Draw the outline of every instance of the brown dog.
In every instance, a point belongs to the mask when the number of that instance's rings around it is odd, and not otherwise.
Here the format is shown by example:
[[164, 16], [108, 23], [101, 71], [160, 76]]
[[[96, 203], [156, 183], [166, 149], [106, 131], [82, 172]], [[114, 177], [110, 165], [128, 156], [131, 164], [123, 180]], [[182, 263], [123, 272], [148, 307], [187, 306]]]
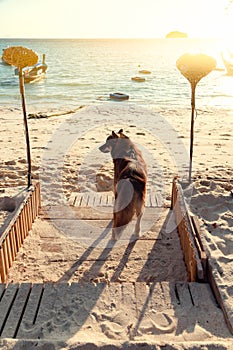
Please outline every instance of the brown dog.
[[117, 135], [113, 130], [111, 135], [107, 138], [106, 143], [99, 148], [101, 152], [107, 153], [110, 152], [114, 163], [114, 193], [115, 197], [113, 221], [112, 239], [117, 240], [128, 223], [132, 220], [135, 213], [136, 213], [137, 219], [134, 232], [134, 237], [139, 238], [140, 234], [140, 225], [145, 205], [147, 174], [146, 164], [142, 156], [141, 152], [126, 135], [123, 134], [122, 128]]

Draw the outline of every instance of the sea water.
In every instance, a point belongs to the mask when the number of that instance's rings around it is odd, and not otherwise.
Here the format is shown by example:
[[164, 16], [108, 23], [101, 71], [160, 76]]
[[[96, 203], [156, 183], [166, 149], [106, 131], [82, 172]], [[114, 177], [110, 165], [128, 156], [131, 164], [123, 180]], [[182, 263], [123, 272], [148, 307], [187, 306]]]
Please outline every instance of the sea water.
[[[190, 106], [191, 93], [190, 84], [182, 75], [176, 67], [176, 61], [183, 54], [189, 52], [204, 53], [210, 55], [216, 59], [218, 68], [222, 68], [214, 71], [200, 81], [196, 91], [196, 106], [201, 109], [216, 108], [233, 108], [233, 77], [226, 74], [221, 59], [221, 52], [224, 48], [221, 40], [205, 39], [85, 39], [0, 39], [0, 52], [7, 47], [21, 45], [34, 50], [38, 53], [40, 61], [45, 53], [48, 67], [45, 80], [24, 85], [27, 104], [35, 110], [45, 110], [49, 108], [58, 108], [72, 109], [81, 105], [87, 105], [98, 103], [112, 103], [109, 97], [109, 93], [120, 92], [129, 95], [129, 100], [121, 103], [135, 103], [141, 106], [163, 109], [171, 109], [186, 108]], [[13, 67], [0, 64], [0, 107], [15, 107], [20, 106], [20, 97], [18, 76], [15, 76]], [[151, 71], [151, 74], [144, 75], [145, 82], [135, 82], [130, 78], [143, 75], [138, 72], [143, 69]]]

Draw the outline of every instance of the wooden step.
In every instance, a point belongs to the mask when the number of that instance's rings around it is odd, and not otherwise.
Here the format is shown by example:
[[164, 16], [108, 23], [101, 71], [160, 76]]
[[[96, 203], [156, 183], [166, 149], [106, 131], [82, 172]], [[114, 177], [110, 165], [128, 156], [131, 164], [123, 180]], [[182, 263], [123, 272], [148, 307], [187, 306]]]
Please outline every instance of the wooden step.
[[[81, 192], [72, 193], [69, 200], [70, 205], [72, 205], [76, 207], [112, 207], [114, 202], [114, 196], [112, 191], [104, 192], [92, 192], [94, 191], [90, 192], [80, 193]], [[165, 201], [161, 193], [156, 191], [148, 190], [146, 197], [146, 207], [163, 207], [165, 203]]]
[[113, 339], [119, 339], [123, 342], [131, 340], [135, 338], [141, 340], [152, 335], [154, 341], [163, 335], [168, 341], [170, 335], [180, 335], [189, 333], [189, 340], [193, 340], [191, 334], [197, 326], [203, 330], [202, 335], [208, 334], [214, 314], [215, 322], [214, 336], [224, 337], [229, 334], [221, 311], [217, 306], [208, 284], [190, 283], [184, 283], [180, 282], [174, 283], [163, 282], [159, 283], [139, 283], [74, 283], [70, 284], [64, 283], [31, 284], [27, 283], [18, 284], [0, 285], [0, 338], [31, 339], [69, 339], [75, 335], [81, 342], [92, 338], [94, 328], [96, 336], [100, 335], [105, 337], [107, 343]]

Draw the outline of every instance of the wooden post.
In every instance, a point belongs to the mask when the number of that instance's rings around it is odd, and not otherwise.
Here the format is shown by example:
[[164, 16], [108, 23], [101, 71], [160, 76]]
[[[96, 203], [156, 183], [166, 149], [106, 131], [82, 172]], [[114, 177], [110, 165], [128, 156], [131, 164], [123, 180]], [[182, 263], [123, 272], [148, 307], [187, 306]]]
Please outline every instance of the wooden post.
[[191, 85], [191, 95], [192, 93], [191, 100], [191, 121], [190, 138], [190, 155], [189, 172], [189, 183], [191, 182], [192, 170], [192, 164], [193, 152], [194, 134], [194, 122], [195, 104], [195, 91], [197, 83], [196, 82], [192, 82]]
[[23, 72], [22, 68], [19, 68], [19, 80], [21, 97], [23, 113], [24, 125], [25, 129], [25, 133], [27, 152], [28, 171], [27, 176], [27, 184], [28, 188], [32, 185], [31, 174], [31, 161], [30, 144], [29, 133], [27, 119], [26, 107], [24, 89], [24, 81]]

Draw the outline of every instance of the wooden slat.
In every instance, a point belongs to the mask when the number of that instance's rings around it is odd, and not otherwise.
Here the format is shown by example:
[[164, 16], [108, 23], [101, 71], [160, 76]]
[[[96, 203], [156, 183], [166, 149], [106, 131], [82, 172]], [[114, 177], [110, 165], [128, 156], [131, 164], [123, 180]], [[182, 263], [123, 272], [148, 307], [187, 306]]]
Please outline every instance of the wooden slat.
[[33, 284], [31, 290], [29, 298], [19, 327], [17, 334], [16, 333], [17, 338], [23, 338], [28, 339], [26, 338], [31, 338], [31, 334], [30, 330], [34, 327], [34, 322], [36, 318], [40, 305], [40, 301], [43, 293], [44, 288], [44, 284]]
[[157, 207], [158, 205], [157, 204], [156, 193], [154, 192], [148, 193], [149, 197], [150, 195], [151, 206], [153, 207]]
[[100, 206], [108, 206], [107, 201], [108, 198], [108, 194], [106, 193], [101, 193], [100, 198]]
[[151, 197], [149, 193], [147, 193], [146, 198], [145, 206], [147, 207], [151, 207]]
[[3, 251], [3, 249], [4, 248], [0, 247], [0, 272], [1, 282], [5, 282], [7, 273], [6, 272], [5, 259]]
[[29, 232], [32, 228], [33, 219], [32, 212], [32, 202], [31, 200], [32, 196], [31, 196], [28, 201], [27, 204], [26, 209], [27, 207], [27, 212], [29, 224], [29, 229], [26, 233], [26, 237], [27, 236]]
[[10, 241], [10, 237], [9, 234], [6, 238], [6, 245], [8, 258], [9, 268], [12, 266], [13, 260], [12, 252], [11, 247]]
[[70, 196], [69, 200], [69, 204], [72, 206], [75, 206], [76, 205], [77, 195], [74, 191]]
[[36, 217], [36, 202], [35, 191], [36, 190], [32, 191], [31, 198], [31, 203], [32, 217], [32, 221], [33, 223]]
[[28, 232], [30, 228], [29, 223], [29, 221], [27, 211], [27, 202], [23, 209], [24, 216], [25, 226], [25, 231]]
[[1, 300], [0, 307], [0, 337], [2, 333], [9, 314], [11, 310], [11, 308], [17, 292], [18, 292], [18, 284], [9, 284]]
[[186, 281], [185, 283], [179, 282], [181, 283], [176, 283], [177, 297], [179, 298], [180, 304], [181, 306], [190, 308], [192, 305], [192, 301], [189, 289], [188, 283]]
[[13, 262], [15, 258], [17, 253], [16, 244], [14, 231], [14, 227], [12, 227], [9, 233], [10, 241], [12, 256]]
[[1, 336], [2, 338], [6, 337], [7, 338], [14, 338], [17, 332], [23, 314], [24, 308], [26, 305], [28, 296], [30, 292], [31, 287], [31, 283], [23, 283], [19, 288], [16, 297], [12, 306], [10, 310], [10, 312], [3, 329]]
[[5, 291], [6, 285], [2, 283], [0, 285], [0, 301], [1, 301], [3, 294]]
[[143, 312], [145, 308], [147, 303], [149, 302], [148, 300], [150, 291], [150, 287], [145, 282], [135, 283], [135, 292], [137, 307], [137, 317], [139, 317]]
[[159, 192], [157, 192], [156, 195], [157, 206], [159, 207], [163, 207], [165, 203], [164, 204], [164, 199], [161, 193]]
[[39, 210], [41, 207], [41, 195], [40, 184], [38, 181], [35, 186], [36, 196], [36, 204], [37, 204], [36, 206], [37, 210], [36, 214], [38, 217], [39, 211]]
[[15, 223], [14, 227], [15, 227], [16, 236], [17, 242], [18, 252], [22, 244], [21, 228], [20, 227], [20, 226], [18, 219]]
[[55, 302], [56, 298], [56, 288], [55, 284], [51, 283], [46, 283], [44, 286], [44, 290], [40, 305], [40, 306], [35, 322], [37, 324], [41, 324], [45, 322], [49, 319], [50, 319], [53, 312], [53, 306]]
[[7, 275], [9, 271], [9, 261], [7, 249], [6, 240], [2, 243], [3, 254], [5, 263], [5, 271]]
[[207, 260], [207, 279], [211, 287], [217, 301], [222, 310], [226, 323], [232, 335], [233, 333], [233, 325], [232, 306], [230, 305], [225, 305], [222, 295], [221, 291], [215, 278], [214, 275], [213, 269], [209, 260]]
[[24, 212], [23, 209], [19, 215], [18, 219], [19, 223], [20, 231], [21, 238], [24, 239], [24, 232], [26, 232], [26, 229], [24, 223]]

